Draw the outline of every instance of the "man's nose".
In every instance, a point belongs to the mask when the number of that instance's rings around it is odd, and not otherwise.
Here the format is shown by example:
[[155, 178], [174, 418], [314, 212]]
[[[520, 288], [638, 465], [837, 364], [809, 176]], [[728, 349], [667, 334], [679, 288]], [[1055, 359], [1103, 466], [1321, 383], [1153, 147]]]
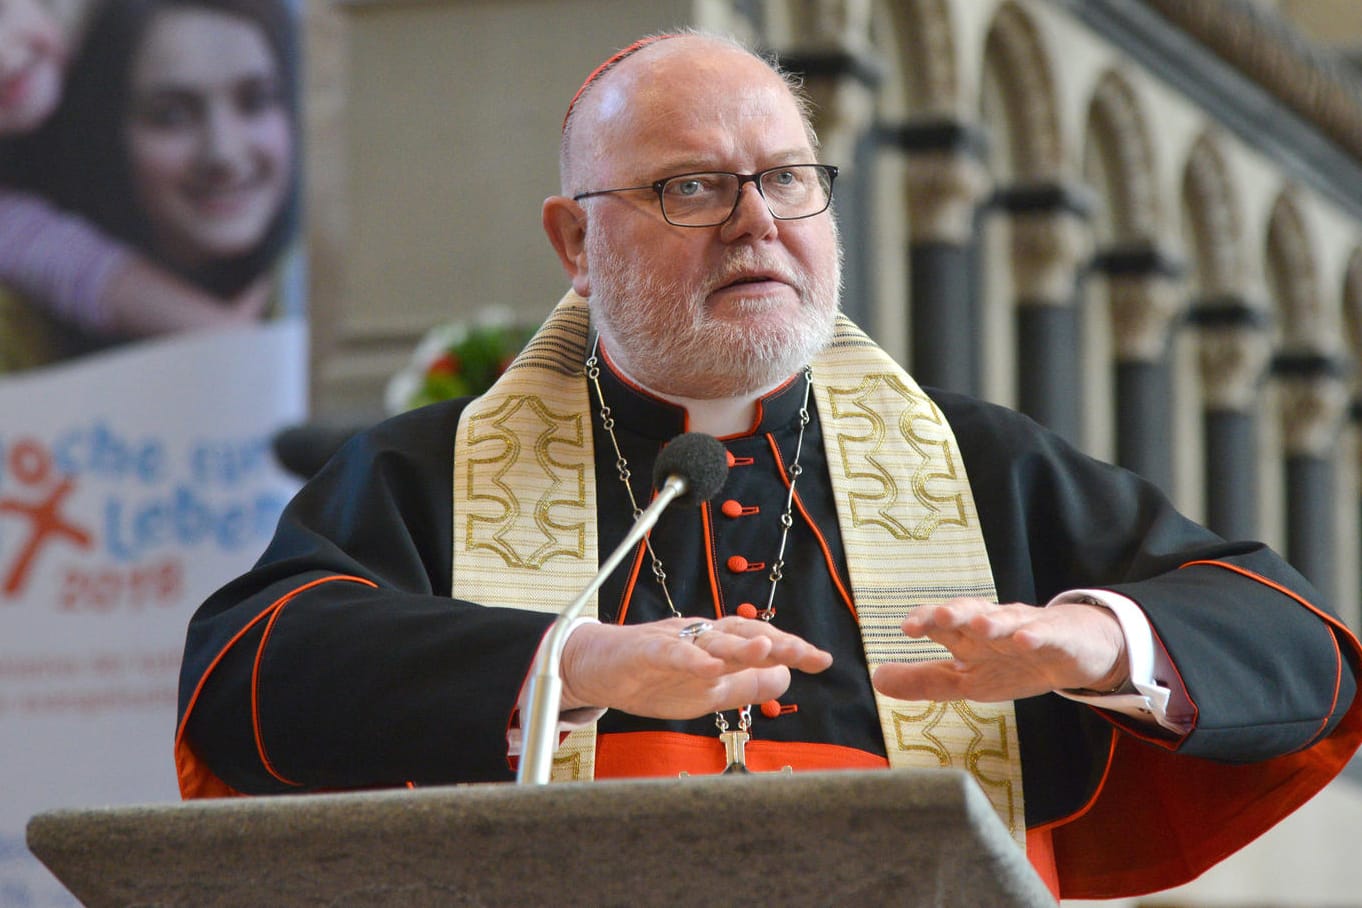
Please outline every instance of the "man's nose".
[[774, 233], [776, 229], [776, 219], [772, 214], [768, 205], [758, 188], [754, 182], [743, 185], [740, 189], [737, 204], [729, 219], [721, 225], [721, 237], [727, 241], [731, 241], [747, 236], [755, 238], [763, 238]]

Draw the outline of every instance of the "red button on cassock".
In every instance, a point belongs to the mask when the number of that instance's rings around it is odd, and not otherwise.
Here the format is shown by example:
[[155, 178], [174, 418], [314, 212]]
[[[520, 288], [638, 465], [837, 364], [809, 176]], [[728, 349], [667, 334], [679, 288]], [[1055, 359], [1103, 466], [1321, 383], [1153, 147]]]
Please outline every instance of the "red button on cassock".
[[744, 572], [748, 569], [749, 563], [747, 559], [740, 555], [735, 555], [728, 558], [726, 564], [729, 570], [735, 573], [739, 573]]

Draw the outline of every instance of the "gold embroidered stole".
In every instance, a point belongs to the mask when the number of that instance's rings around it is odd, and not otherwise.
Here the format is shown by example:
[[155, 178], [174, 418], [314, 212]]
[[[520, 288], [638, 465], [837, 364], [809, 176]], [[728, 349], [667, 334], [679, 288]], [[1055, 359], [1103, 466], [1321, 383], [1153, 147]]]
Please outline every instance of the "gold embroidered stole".
[[[895, 362], [847, 319], [839, 318], [835, 340], [813, 363], [814, 389], [865, 652], [871, 672], [881, 663], [949, 659], [948, 651], [929, 641], [907, 639], [898, 627], [908, 608], [966, 595], [996, 600], [975, 506], [953, 436], [940, 411]], [[598, 565], [591, 403], [582, 368], [588, 332], [586, 301], [569, 292], [495, 387], [463, 411], [455, 439], [453, 596], [485, 604], [557, 612], [591, 581]], [[973, 775], [1019, 843], [1025, 840], [1020, 760], [1012, 703], [902, 702], [875, 694], [890, 767], [959, 768]], [[553, 780], [593, 778], [595, 727], [572, 732], [554, 755]]]
[[[588, 312], [584, 300], [569, 292], [495, 385], [462, 412], [456, 434], [454, 468], [452, 596], [491, 606], [513, 607], [557, 613], [592, 581], [598, 566], [595, 481], [590, 404], [583, 368], [588, 331]], [[594, 778], [595, 725], [572, 732], [554, 754], [552, 772], [553, 781]], [[583, 614], [595, 616], [598, 607], [594, 595]]]
[[[929, 661], [952, 658], [947, 650], [931, 640], [907, 638], [899, 627], [908, 610], [966, 595], [996, 601], [993, 581], [975, 505], [955, 439], [943, 415], [907, 373], [851, 322], [841, 317], [833, 343], [812, 362], [815, 395], [862, 640], [870, 672], [884, 663]], [[874, 692], [890, 766], [964, 769], [975, 778], [1017, 841], [1026, 847], [1021, 769], [1013, 702], [902, 701]]]

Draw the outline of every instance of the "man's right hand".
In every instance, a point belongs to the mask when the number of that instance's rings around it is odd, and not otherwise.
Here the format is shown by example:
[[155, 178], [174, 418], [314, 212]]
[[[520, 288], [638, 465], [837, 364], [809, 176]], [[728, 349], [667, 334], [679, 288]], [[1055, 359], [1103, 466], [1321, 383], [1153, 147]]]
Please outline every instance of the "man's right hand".
[[713, 621], [713, 628], [695, 637], [681, 637], [678, 632], [698, 619], [674, 618], [638, 625], [588, 624], [575, 629], [569, 639], [562, 656], [563, 710], [584, 707], [615, 708], [635, 715], [667, 719], [686, 719], [779, 697], [789, 686], [791, 669], [812, 673], [822, 672], [832, 664], [831, 655], [798, 637], [779, 630], [762, 621], [738, 617], [729, 617]]

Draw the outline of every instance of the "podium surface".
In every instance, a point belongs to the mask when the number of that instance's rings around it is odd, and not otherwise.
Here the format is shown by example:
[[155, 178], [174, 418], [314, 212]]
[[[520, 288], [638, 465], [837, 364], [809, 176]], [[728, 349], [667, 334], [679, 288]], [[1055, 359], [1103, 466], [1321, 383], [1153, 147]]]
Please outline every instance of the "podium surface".
[[1055, 902], [970, 777], [954, 770], [831, 772], [609, 781], [533, 786], [493, 784], [338, 794], [245, 798], [130, 807], [62, 810], [39, 814], [28, 823], [28, 846], [86, 906], [321, 906], [738, 905], [1055, 906]]

